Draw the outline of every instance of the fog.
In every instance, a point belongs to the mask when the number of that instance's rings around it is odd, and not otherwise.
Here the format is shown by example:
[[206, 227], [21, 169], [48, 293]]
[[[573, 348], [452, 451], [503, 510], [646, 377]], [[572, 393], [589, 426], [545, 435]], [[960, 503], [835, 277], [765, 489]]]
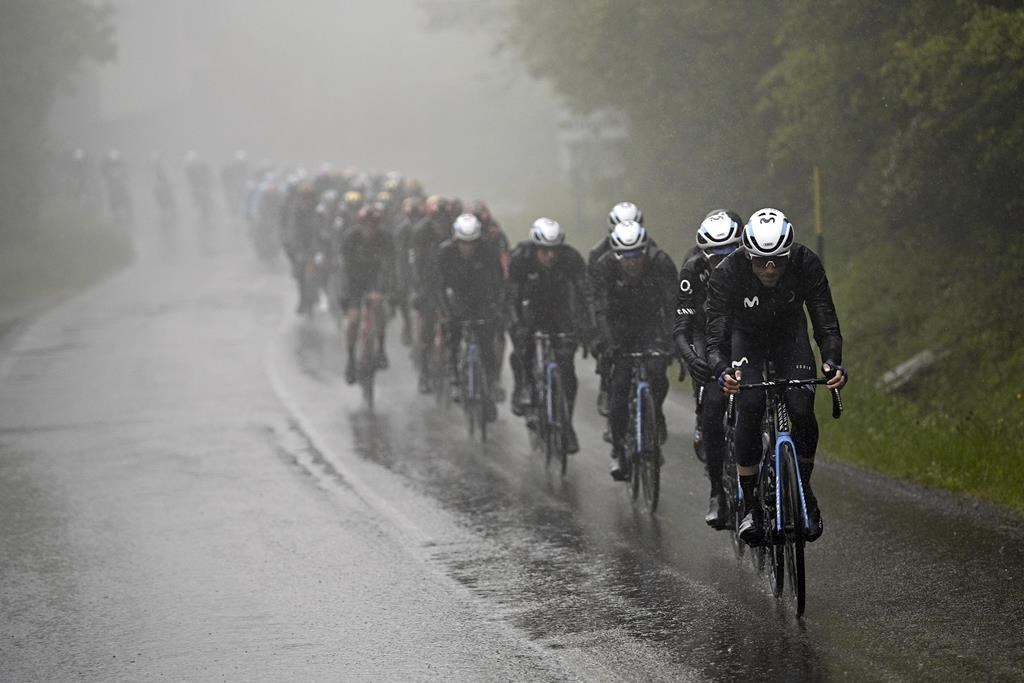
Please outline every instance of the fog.
[[529, 78], [513, 58], [496, 49], [500, 31], [492, 24], [431, 28], [427, 9], [418, 0], [120, 0], [114, 2], [118, 60], [99, 69], [78, 99], [91, 102], [91, 110], [67, 128], [90, 137], [85, 144], [97, 150], [121, 147], [129, 164], [157, 154], [175, 165], [191, 149], [218, 165], [243, 148], [251, 158], [314, 165], [324, 161], [368, 171], [397, 170], [420, 179], [428, 191], [488, 200], [497, 207], [558, 180], [554, 134], [558, 103], [548, 87]]

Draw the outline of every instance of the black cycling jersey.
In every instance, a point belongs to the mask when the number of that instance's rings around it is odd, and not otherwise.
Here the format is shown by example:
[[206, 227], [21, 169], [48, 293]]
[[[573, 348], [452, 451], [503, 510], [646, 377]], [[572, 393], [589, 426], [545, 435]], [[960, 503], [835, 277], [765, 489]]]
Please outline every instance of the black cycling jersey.
[[378, 227], [369, 235], [364, 234], [363, 229], [357, 226], [345, 235], [341, 244], [341, 254], [344, 266], [342, 271], [345, 285], [345, 293], [350, 305], [359, 303], [350, 299], [374, 290], [388, 296], [393, 292], [395, 249], [392, 235]]
[[765, 287], [756, 277], [745, 251], [739, 250], [729, 255], [713, 270], [708, 282], [707, 315], [707, 334], [708, 362], [717, 378], [734, 360], [731, 345], [734, 331], [741, 331], [749, 338], [764, 340], [767, 346], [773, 339], [786, 337], [795, 324], [805, 320], [804, 305], [809, 313], [815, 339], [819, 347], [823, 360], [830, 360], [838, 364], [842, 362], [842, 338], [836, 313], [825, 271], [819, 257], [804, 245], [793, 243], [785, 270], [775, 287]]
[[474, 253], [468, 259], [460, 253], [458, 242], [449, 239], [440, 246], [437, 259], [438, 293], [445, 312], [455, 319], [490, 319], [498, 317], [502, 311], [503, 291], [503, 281], [499, 256], [496, 249], [482, 239], [477, 241]]
[[[568, 244], [555, 247], [557, 253], [555, 262], [548, 268], [541, 266], [536, 257], [538, 246], [529, 240], [518, 243], [511, 253], [507, 286], [508, 319], [512, 327], [525, 326], [551, 332], [582, 332], [585, 316], [584, 282], [586, 269], [581, 255]], [[528, 310], [524, 310], [524, 303], [529, 301]]]
[[429, 217], [418, 223], [412, 235], [413, 267], [412, 271], [414, 288], [418, 294], [425, 297], [432, 296], [437, 291], [439, 278], [438, 269], [438, 256], [441, 245], [449, 239], [451, 233], [450, 229], [438, 229], [440, 219], [436, 217]]
[[696, 359], [704, 360], [704, 346], [706, 319], [707, 282], [713, 268], [699, 247], [694, 247], [685, 257], [679, 273], [673, 336], [679, 355], [691, 370]]
[[649, 245], [646, 266], [642, 274], [634, 278], [627, 276], [621, 267], [615, 253], [610, 251], [601, 256], [590, 270], [592, 289], [592, 302], [599, 340], [627, 349], [643, 350], [637, 347], [656, 340], [666, 342], [670, 340], [674, 316], [675, 294], [677, 287], [675, 266], [670, 256], [656, 247]]

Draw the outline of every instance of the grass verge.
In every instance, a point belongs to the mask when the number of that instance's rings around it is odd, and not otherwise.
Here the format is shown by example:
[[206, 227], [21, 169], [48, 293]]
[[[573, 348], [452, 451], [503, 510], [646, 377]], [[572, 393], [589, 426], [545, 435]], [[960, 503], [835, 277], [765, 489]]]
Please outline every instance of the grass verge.
[[130, 236], [111, 229], [95, 216], [70, 205], [54, 204], [44, 207], [37, 229], [28, 234], [4, 239], [0, 244], [0, 310], [19, 310], [51, 297], [83, 288], [129, 263], [133, 255]]

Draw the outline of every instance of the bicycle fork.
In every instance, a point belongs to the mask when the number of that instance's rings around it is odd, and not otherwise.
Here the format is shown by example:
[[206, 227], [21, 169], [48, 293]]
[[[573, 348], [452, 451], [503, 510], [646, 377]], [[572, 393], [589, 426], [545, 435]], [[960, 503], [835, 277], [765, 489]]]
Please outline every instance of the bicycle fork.
[[782, 487], [781, 476], [782, 446], [788, 442], [792, 456], [791, 466], [796, 475], [797, 491], [801, 512], [801, 525], [806, 532], [808, 528], [808, 515], [797, 451], [790, 432], [778, 432], [775, 445], [774, 457], [776, 486], [775, 485], [776, 521], [776, 530], [784, 531], [782, 523]]
[[644, 424], [642, 418], [643, 404], [642, 397], [644, 391], [648, 390], [650, 384], [645, 380], [637, 383], [636, 395], [635, 399], [636, 403], [636, 411], [635, 416], [637, 428], [637, 435], [636, 452], [638, 456], [642, 455], [644, 440], [644, 432], [643, 434]]

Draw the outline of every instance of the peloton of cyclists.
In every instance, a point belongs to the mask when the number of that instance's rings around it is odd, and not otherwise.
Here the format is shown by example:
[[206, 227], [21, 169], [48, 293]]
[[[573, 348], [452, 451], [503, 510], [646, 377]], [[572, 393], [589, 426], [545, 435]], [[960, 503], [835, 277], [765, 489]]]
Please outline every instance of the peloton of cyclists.
[[[742, 540], [752, 544], [760, 543], [761, 507], [753, 504], [761, 449], [760, 424], [765, 399], [762, 392], [739, 392], [740, 381], [759, 382], [765, 360], [771, 361], [780, 378], [815, 378], [815, 361], [807, 333], [806, 306], [830, 389], [843, 387], [848, 379], [842, 364], [842, 338], [832, 296], [821, 260], [809, 249], [795, 241], [794, 227], [782, 212], [768, 207], [753, 214], [742, 231], [742, 248], [727, 256], [712, 272], [707, 286], [707, 364], [727, 394], [737, 394], [738, 408], [735, 430], [735, 448], [739, 478], [746, 509], [739, 531]], [[809, 520], [808, 542], [819, 538], [823, 530], [820, 508], [810, 486], [818, 437], [813, 387], [787, 390], [786, 395]]]
[[530, 238], [517, 244], [510, 257], [506, 299], [509, 331], [514, 346], [509, 360], [515, 377], [511, 410], [519, 417], [537, 398], [532, 395], [534, 362], [531, 357], [534, 331], [540, 331], [552, 334], [567, 333], [574, 337], [554, 343], [554, 351], [564, 380], [570, 422], [565, 434], [565, 447], [568, 454], [579, 451], [578, 439], [571, 422], [577, 391], [577, 378], [574, 365], [574, 358], [578, 342], [585, 339], [588, 325], [585, 292], [586, 267], [581, 256], [572, 246], [564, 244], [565, 232], [557, 221], [541, 217], [532, 224]]

